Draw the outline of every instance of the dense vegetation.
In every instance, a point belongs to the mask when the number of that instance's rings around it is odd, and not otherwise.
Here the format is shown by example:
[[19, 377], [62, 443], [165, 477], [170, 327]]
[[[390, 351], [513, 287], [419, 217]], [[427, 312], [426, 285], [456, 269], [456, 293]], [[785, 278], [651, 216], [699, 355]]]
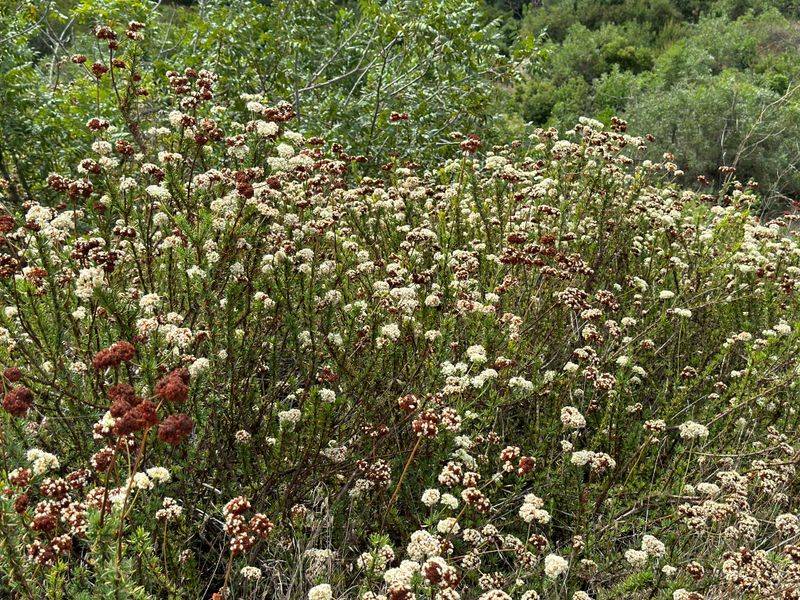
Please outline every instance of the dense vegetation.
[[0, 5], [0, 384], [0, 597], [35, 599], [141, 598], [439, 600], [800, 599], [799, 389], [800, 358], [800, 246], [792, 233], [797, 100], [793, 8], [789, 3], [545, 2], [543, 6], [467, 0], [260, 2], [240, 0], [156, 4], [141, 0], [19, 1]]
[[[433, 156], [451, 156], [454, 146], [447, 132], [479, 128], [491, 143], [523, 135], [526, 125], [568, 128], [581, 116], [591, 116], [608, 125], [612, 115], [624, 116], [634, 134], [652, 134], [651, 160], [670, 152], [685, 174], [683, 184], [693, 186], [696, 178], [718, 187], [725, 179], [718, 166], [735, 166], [740, 180], [760, 183], [760, 212], [773, 215], [789, 206], [800, 191], [796, 142], [800, 128], [797, 85], [800, 66], [800, 5], [790, 0], [546, 0], [542, 2], [459, 0], [370, 1], [314, 0], [298, 11], [295, 0], [234, 0], [153, 4], [148, 0], [60, 0], [46, 1], [14, 0], [0, 6], [4, 45], [0, 49], [0, 126], [3, 136], [0, 159], [4, 177], [25, 179], [34, 187], [44, 174], [73, 159], [69, 138], [82, 134], [77, 120], [90, 105], [109, 100], [72, 85], [74, 74], [67, 68], [69, 56], [96, 48], [90, 30], [99, 22], [146, 21], [149, 34], [142, 42], [140, 59], [153, 66], [153, 84], [174, 65], [213, 67], [220, 78], [219, 91], [230, 103], [249, 93], [292, 102], [304, 132], [329, 135], [380, 163], [396, 156], [422, 161]], [[387, 127], [392, 112], [409, 114], [408, 127]]]
[[[294, 0], [265, 3], [243, 0], [204, 2], [187, 9], [171, 5], [156, 8], [146, 0], [71, 2], [72, 10], [58, 11], [56, 3], [0, 3], [3, 28], [12, 43], [0, 48], [0, 125], [4, 175], [9, 179], [12, 171], [22, 184], [37, 188], [48, 173], [76, 160], [75, 138], [88, 139], [84, 128], [85, 114], [112, 105], [117, 99], [111, 86], [82, 85], [92, 75], [71, 65], [70, 58], [74, 54], [96, 55], [98, 42], [91, 33], [97, 22], [123, 24], [132, 18], [148, 23], [148, 32], [137, 48], [136, 63], [145, 65], [139, 86], [148, 94], [150, 109], [164, 108], [164, 74], [177, 66], [213, 69], [218, 76], [217, 94], [241, 111], [250, 93], [293, 104], [299, 128], [309, 135], [326, 134], [376, 162], [386, 162], [396, 155], [417, 160], [446, 154], [455, 145], [447, 136], [456, 129], [492, 131], [492, 100], [499, 84], [509, 79], [518, 63], [500, 53], [501, 36], [474, 0], [342, 3], [332, 0], [305, 2], [301, 11]], [[390, 126], [393, 113], [408, 114], [409, 124], [401, 127]]]
[[514, 91], [523, 121], [568, 128], [581, 115], [591, 115], [607, 123], [610, 116], [624, 114], [634, 132], [655, 135], [650, 154], [655, 158], [668, 151], [675, 155], [689, 182], [699, 176], [718, 182], [725, 178], [717, 170], [720, 165], [734, 166], [743, 180], [753, 179], [760, 184], [764, 211], [776, 211], [795, 199], [800, 191], [800, 177], [797, 168], [800, 98], [797, 85], [800, 73], [799, 4], [792, 2], [734, 1], [704, 2], [557, 0], [527, 12], [519, 27], [527, 34], [546, 33], [540, 72]]
[[[624, 115], [634, 133], [655, 135], [650, 158], [673, 153], [690, 186], [698, 176], [714, 185], [723, 182], [718, 166], [734, 166], [742, 180], [754, 179], [761, 187], [761, 211], [771, 214], [786, 207], [800, 192], [797, 167], [799, 36], [800, 7], [792, 1], [734, 0], [671, 2], [655, 0], [553, 0], [537, 3], [451, 1], [351, 2], [315, 0], [299, 11], [292, 0], [268, 2], [237, 0], [157, 5], [145, 1], [8, 2], [0, 10], [8, 44], [3, 50], [2, 120], [4, 169], [33, 181], [71, 149], [62, 132], [77, 133], [78, 108], [97, 101], [93, 94], [77, 98], [64, 64], [70, 55], [93, 47], [91, 29], [95, 23], [133, 18], [147, 21], [151, 32], [142, 45], [143, 56], [160, 76], [174, 64], [213, 66], [220, 77], [220, 92], [232, 101], [244, 92], [292, 102], [305, 131], [332, 134], [355, 150], [381, 161], [397, 154], [418, 160], [449, 153], [448, 130], [478, 128], [495, 141], [522, 134], [526, 124], [567, 128], [584, 114], [608, 123], [612, 115]], [[387, 128], [391, 112], [408, 113], [411, 127]], [[32, 134], [38, 147], [35, 154], [29, 144]]]

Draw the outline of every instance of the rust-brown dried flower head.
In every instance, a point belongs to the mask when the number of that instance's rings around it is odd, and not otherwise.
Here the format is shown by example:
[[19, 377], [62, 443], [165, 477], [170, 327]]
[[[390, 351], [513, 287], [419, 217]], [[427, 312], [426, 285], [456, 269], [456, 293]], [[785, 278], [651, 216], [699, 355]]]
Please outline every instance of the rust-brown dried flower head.
[[158, 438], [171, 445], [178, 445], [188, 438], [193, 428], [194, 424], [191, 418], [185, 414], [168, 415], [159, 426], [158, 431]]
[[162, 400], [172, 403], [182, 403], [187, 400], [189, 391], [189, 373], [187, 369], [175, 369], [159, 380], [155, 387], [155, 394]]
[[3, 408], [12, 415], [18, 417], [22, 417], [26, 415], [33, 403], [33, 394], [30, 389], [24, 386], [18, 386], [5, 394], [2, 403]]

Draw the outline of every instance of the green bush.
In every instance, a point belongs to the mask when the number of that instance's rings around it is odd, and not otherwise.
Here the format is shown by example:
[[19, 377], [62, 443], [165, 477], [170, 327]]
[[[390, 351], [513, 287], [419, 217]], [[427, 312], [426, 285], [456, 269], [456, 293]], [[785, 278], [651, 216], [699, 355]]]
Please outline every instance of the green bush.
[[[0, 31], [13, 42], [0, 50], [3, 104], [0, 110], [0, 133], [6, 176], [40, 183], [49, 172], [75, 163], [73, 138], [85, 136], [83, 124], [75, 118], [91, 110], [106, 109], [116, 101], [109, 90], [84, 85], [93, 76], [71, 68], [71, 55], [95, 55], [96, 42], [90, 32], [98, 21], [116, 23], [125, 16], [147, 23], [149, 32], [139, 45], [137, 60], [144, 64], [142, 87], [157, 102], [162, 97], [164, 73], [174, 65], [212, 66], [219, 77], [218, 92], [235, 109], [242, 111], [247, 94], [293, 103], [300, 127], [309, 134], [332, 133], [355, 153], [365, 154], [376, 166], [393, 159], [418, 160], [453, 152], [447, 135], [454, 130], [480, 127], [489, 131], [496, 116], [490, 108], [499, 95], [499, 84], [514, 78], [519, 61], [535, 59], [536, 49], [526, 45], [523, 57], [502, 55], [503, 38], [498, 23], [490, 20], [478, 1], [403, 0], [399, 2], [315, 0], [299, 11], [291, 0], [267, 4], [251, 0], [209, 0], [184, 9], [167, 5], [154, 10], [148, 2], [65, 2], [61, 11], [47, 10], [37, 2], [20, 0], [0, 8]], [[409, 115], [403, 127], [388, 127], [394, 113]]]
[[[765, 84], [791, 72], [791, 62], [762, 58], [759, 47], [782, 26], [774, 13], [738, 24], [755, 40], [755, 60], [734, 42], [717, 69], [697, 41], [692, 59], [710, 69], [664, 84], [664, 57], [621, 37], [627, 25], [572, 25], [564, 46], [547, 43], [539, 63], [539, 38], [524, 34], [499, 57], [480, 45], [494, 30], [455, 31], [456, 24], [481, 22], [464, 2], [331, 3], [320, 0], [303, 12], [287, 3], [196, 3], [187, 7], [99, 1], [3, 9], [2, 83], [3, 169], [0, 184], [0, 596], [30, 600], [111, 598], [441, 600], [793, 598], [800, 588], [798, 403], [800, 250], [792, 214], [769, 219], [756, 183], [740, 183], [734, 175], [786, 166], [795, 137], [795, 104]], [[568, 130], [525, 126], [517, 114], [494, 114], [510, 91], [551, 125], [576, 118]], [[420, 102], [407, 116], [385, 97], [392, 76], [409, 84], [398, 96]], [[621, 107], [653, 125], [658, 137], [639, 135], [611, 112]], [[301, 98], [280, 96], [310, 74], [329, 82]], [[495, 78], [511, 63], [521, 83], [500, 93]], [[370, 55], [375, 65], [350, 73], [353, 59]], [[643, 57], [655, 57], [654, 69], [625, 70]], [[678, 165], [677, 152], [704, 170], [694, 173]], [[604, 122], [578, 115], [600, 105]], [[682, 185], [697, 173], [717, 180]], [[749, 56], [745, 73], [729, 57]], [[385, 34], [392, 48], [373, 54]], [[577, 71], [553, 75], [558, 63]], [[123, 8], [144, 20], [120, 19]]]
[[561, 1], [547, 3], [540, 9], [530, 9], [520, 25], [521, 32], [546, 32], [549, 41], [543, 45], [542, 70], [518, 83], [513, 97], [522, 118], [534, 124], [567, 127], [580, 115], [594, 116], [607, 124], [613, 114], [625, 115], [633, 132], [655, 134], [651, 157], [670, 152], [691, 180], [700, 175], [717, 186], [727, 178], [717, 172], [719, 167], [734, 165], [740, 178], [760, 181], [761, 211], [770, 215], [787, 208], [800, 192], [794, 161], [798, 98], [796, 82], [800, 80], [798, 38], [791, 4], [768, 2], [674, 4], [670, 10], [662, 5], [636, 2], [586, 3]]
[[619, 597], [633, 593], [690, 598], [748, 587], [768, 599], [796, 587], [795, 536], [798, 337], [796, 297], [800, 251], [784, 220], [762, 224], [748, 213], [757, 196], [729, 178], [718, 195], [700, 195], [672, 183], [681, 174], [675, 163], [642, 160], [646, 139], [626, 134], [626, 123], [583, 120], [563, 137], [550, 128], [486, 152], [478, 136], [453, 135], [459, 156], [422, 166], [392, 164], [377, 174], [340, 144], [295, 131], [294, 105], [248, 98], [241, 109], [226, 104], [214, 72], [191, 68], [150, 81], [154, 94], [139, 94], [142, 24], [130, 23], [127, 42], [111, 27], [97, 28], [98, 43], [116, 49], [93, 89], [111, 100], [82, 115], [88, 141], [75, 140], [76, 166], [47, 176], [36, 199], [15, 207], [8, 181], [0, 263], [0, 362], [4, 368], [0, 581], [8, 595], [25, 597], [236, 598], [428, 597], [478, 599]]

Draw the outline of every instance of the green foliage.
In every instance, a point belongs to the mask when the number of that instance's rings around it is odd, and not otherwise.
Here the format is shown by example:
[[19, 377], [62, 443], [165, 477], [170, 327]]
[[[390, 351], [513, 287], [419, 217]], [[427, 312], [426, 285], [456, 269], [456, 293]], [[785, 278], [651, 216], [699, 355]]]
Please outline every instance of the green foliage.
[[[102, 116], [112, 97], [80, 84], [87, 76], [68, 62], [72, 53], [92, 54], [97, 42], [90, 33], [95, 25], [137, 19], [148, 23], [148, 34], [142, 45], [143, 85], [150, 95], [143, 110], [155, 110], [166, 71], [176, 66], [210, 66], [220, 75], [219, 92], [239, 113], [245, 109], [242, 95], [292, 103], [298, 114], [298, 128], [310, 135], [331, 135], [370, 159], [373, 167], [391, 160], [424, 160], [452, 155], [451, 131], [481, 131], [488, 144], [522, 132], [526, 123], [567, 128], [582, 114], [608, 123], [612, 115], [624, 116], [634, 133], [656, 133], [653, 157], [670, 149], [688, 179], [703, 173], [719, 185], [718, 160], [748, 154], [735, 165], [741, 179], [759, 179], [767, 213], [779, 209], [800, 194], [790, 145], [800, 72], [800, 42], [794, 20], [800, 17], [795, 0], [603, 0], [549, 0], [538, 4], [496, 0], [392, 0], [313, 0], [297, 11], [294, 1], [218, 0], [151, 5], [143, 0], [60, 0], [50, 3], [16, 0], [1, 9], [0, 28], [9, 42], [0, 49], [0, 176], [15, 181], [18, 201], [31, 197], [45, 174], [79, 160], [70, 141], [87, 136], [79, 116], [90, 110]], [[733, 111], [719, 97], [705, 107], [703, 97], [732, 81], [744, 98]], [[696, 147], [710, 127], [726, 136]], [[681, 121], [680, 114], [699, 114], [701, 126]], [[390, 124], [392, 113], [408, 113], [409, 120]], [[653, 124], [658, 113], [677, 115], [671, 121]], [[745, 139], [755, 145], [739, 150], [737, 144]], [[733, 117], [735, 134], [723, 124]], [[687, 139], [666, 147], [685, 131]], [[779, 130], [787, 133], [780, 141], [773, 139]]]
[[[492, 21], [477, 0], [399, 0], [394, 2], [317, 0], [304, 3], [301, 11], [292, 0], [263, 3], [252, 0], [211, 0], [182, 8], [166, 4], [154, 10], [150, 3], [109, 0], [60, 1], [56, 6], [27, 0], [16, 0], [0, 13], [0, 35], [12, 41], [0, 50], [0, 138], [0, 177], [39, 182], [47, 173], [75, 161], [73, 139], [86, 136], [84, 124], [71, 116], [87, 113], [92, 106], [99, 117], [108, 110], [110, 97], [79, 84], [88, 77], [68, 61], [71, 54], [92, 54], [97, 43], [90, 31], [98, 24], [123, 24], [131, 19], [147, 22], [148, 30], [139, 59], [144, 63], [144, 88], [156, 99], [166, 71], [176, 66], [213, 68], [219, 76], [220, 96], [242, 110], [242, 94], [292, 102], [299, 117], [299, 127], [306, 133], [331, 135], [378, 164], [389, 159], [388, 153], [418, 160], [453, 151], [447, 134], [457, 129], [491, 131], [498, 83], [511, 81], [515, 59], [501, 53], [501, 48], [530, 62], [537, 50], [527, 41], [517, 49], [509, 47], [498, 21]], [[388, 128], [391, 113], [408, 113], [410, 119]]]
[[[593, 116], [607, 123], [612, 115], [624, 116], [635, 133], [656, 135], [650, 152], [654, 159], [669, 151], [686, 174], [687, 183], [702, 175], [718, 186], [725, 177], [716, 170], [723, 165], [733, 165], [742, 179], [756, 179], [761, 185], [762, 211], [769, 213], [784, 207], [800, 194], [800, 181], [792, 156], [796, 155], [797, 113], [800, 106], [800, 46], [795, 20], [798, 16], [796, 2], [750, 2], [648, 3], [629, 0], [599, 4], [560, 0], [530, 9], [520, 25], [520, 32], [546, 32], [548, 41], [543, 46], [543, 70], [516, 86], [514, 100], [523, 120], [538, 124], [566, 127], [581, 115]], [[584, 78], [586, 85], [579, 84], [576, 78]]]
[[[673, 87], [667, 95], [660, 90], [642, 94], [633, 101], [630, 111], [637, 124], [656, 136], [655, 152], [670, 150], [677, 156], [691, 178], [702, 175], [714, 180], [718, 177], [718, 165], [735, 164], [738, 171], [762, 183], [767, 197], [774, 197], [800, 190], [800, 180], [792, 158], [797, 152], [796, 142], [800, 133], [800, 104], [782, 103], [780, 95], [771, 89], [757, 86], [747, 77], [736, 71], [724, 71], [718, 75], [708, 76], [692, 84], [682, 83]], [[675, 119], [664, 119], [664, 115], [674, 115]]]
[[687, 589], [778, 598], [798, 585], [797, 548], [800, 251], [790, 216], [765, 220], [799, 192], [800, 99], [796, 3], [761, 0], [557, 0], [540, 5], [509, 0], [215, 0], [160, 3], [143, 0], [17, 0], [0, 5], [0, 378], [0, 597], [62, 600], [181, 598], [304, 599], [358, 597], [452, 598], [448, 585], [465, 600], [521, 598], [694, 598]]

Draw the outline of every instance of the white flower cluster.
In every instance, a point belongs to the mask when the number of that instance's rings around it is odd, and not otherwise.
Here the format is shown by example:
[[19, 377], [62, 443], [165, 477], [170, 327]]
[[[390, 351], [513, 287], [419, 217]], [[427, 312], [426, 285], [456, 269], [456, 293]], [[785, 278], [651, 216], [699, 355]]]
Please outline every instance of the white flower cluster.
[[95, 267], [80, 269], [76, 283], [76, 296], [82, 300], [88, 300], [93, 296], [94, 290], [102, 285], [104, 281], [104, 273], [102, 269]]
[[566, 573], [569, 567], [568, 561], [559, 555], [550, 553], [544, 558], [544, 571], [546, 576], [551, 579], [555, 579]]
[[321, 584], [315, 586], [309, 590], [308, 596], [308, 600], [331, 600], [333, 596], [332, 593], [332, 587], [328, 584]]
[[424, 530], [416, 530], [411, 534], [409, 542], [406, 549], [409, 557], [415, 561], [423, 560], [428, 557], [437, 555], [440, 551], [440, 543], [437, 537]]
[[586, 450], [580, 450], [572, 453], [570, 461], [574, 466], [585, 466], [588, 464], [593, 471], [601, 472], [615, 468], [616, 464], [615, 460], [609, 455], [605, 453]]
[[32, 463], [32, 470], [35, 475], [41, 475], [52, 470], [58, 469], [60, 465], [58, 458], [53, 454], [34, 448], [27, 451], [26, 457], [28, 461]]
[[256, 567], [250, 566], [244, 566], [240, 571], [240, 573], [244, 579], [253, 581], [257, 580], [261, 577], [262, 573], [260, 569]]
[[481, 364], [487, 362], [487, 357], [486, 352], [483, 346], [479, 345], [473, 345], [468, 347], [466, 351], [467, 356], [470, 361], [477, 364]]
[[551, 518], [550, 514], [542, 508], [544, 504], [544, 500], [533, 494], [527, 494], [524, 498], [523, 503], [519, 510], [519, 516], [527, 523], [531, 523], [535, 521], [541, 524], [546, 524], [550, 522]]
[[301, 415], [300, 410], [296, 408], [292, 408], [278, 413], [278, 418], [279, 422], [282, 427], [291, 426], [295, 425], [300, 421]]
[[572, 406], [566, 406], [561, 409], [560, 418], [562, 423], [566, 428], [573, 429], [580, 429], [586, 427], [586, 422], [585, 418], [578, 410], [578, 409]]
[[435, 489], [427, 489], [422, 495], [421, 499], [422, 503], [429, 507], [431, 507], [437, 503], [438, 503], [441, 497], [439, 490]]
[[165, 497], [162, 503], [162, 508], [156, 511], [155, 515], [158, 520], [173, 521], [177, 520], [183, 514], [183, 509], [173, 498]]
[[681, 438], [685, 440], [703, 439], [708, 437], [709, 431], [707, 427], [699, 423], [692, 421], [687, 421], [679, 425], [679, 433]]
[[666, 549], [664, 543], [659, 540], [654, 536], [647, 534], [645, 534], [642, 539], [641, 549], [650, 557], [659, 558], [664, 556]]
[[643, 569], [647, 564], [648, 555], [645, 551], [633, 549], [628, 549], [625, 553], [625, 558], [628, 563], [632, 566], [637, 569]]

